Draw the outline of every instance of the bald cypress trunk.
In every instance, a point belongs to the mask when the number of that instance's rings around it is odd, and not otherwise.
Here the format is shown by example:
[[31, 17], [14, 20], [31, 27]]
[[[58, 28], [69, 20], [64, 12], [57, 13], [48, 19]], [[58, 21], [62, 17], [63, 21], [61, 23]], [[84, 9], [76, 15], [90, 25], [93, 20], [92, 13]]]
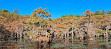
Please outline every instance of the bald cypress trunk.
[[94, 40], [93, 33], [93, 27], [90, 22], [88, 25], [88, 32], [89, 40]]
[[67, 31], [67, 38], [69, 38], [69, 33]]
[[17, 31], [16, 33], [16, 39], [20, 38], [19, 37], [19, 35]]
[[22, 39], [22, 32], [20, 32], [20, 42]]
[[106, 30], [105, 35], [104, 33], [105, 38], [108, 38], [108, 34], [109, 30], [108, 28], [109, 28], [107, 25]]
[[65, 40], [66, 38], [66, 32], [65, 34]]
[[89, 14], [89, 19], [88, 28], [88, 32], [89, 40], [94, 40], [93, 35], [92, 36], [93, 33], [92, 34], [93, 29], [93, 27], [90, 20], [91, 20], [90, 16], [91, 17]]
[[73, 31], [73, 25], [72, 28], [72, 40], [73, 38], [73, 34], [74, 36]]

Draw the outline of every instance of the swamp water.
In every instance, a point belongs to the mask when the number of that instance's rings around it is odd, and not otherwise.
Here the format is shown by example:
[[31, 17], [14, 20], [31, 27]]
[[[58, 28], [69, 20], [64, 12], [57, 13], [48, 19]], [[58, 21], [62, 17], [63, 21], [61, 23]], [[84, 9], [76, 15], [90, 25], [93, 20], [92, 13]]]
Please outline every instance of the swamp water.
[[84, 40], [86, 41], [78, 40], [64, 39], [57, 39], [52, 42], [53, 43], [47, 44], [38, 44], [35, 42], [31, 42], [30, 40], [26, 40], [22, 39], [23, 40], [16, 40], [18, 41], [14, 40], [4, 41], [0, 41], [0, 49], [111, 49], [111, 40], [109, 39], [97, 39], [92, 41]]

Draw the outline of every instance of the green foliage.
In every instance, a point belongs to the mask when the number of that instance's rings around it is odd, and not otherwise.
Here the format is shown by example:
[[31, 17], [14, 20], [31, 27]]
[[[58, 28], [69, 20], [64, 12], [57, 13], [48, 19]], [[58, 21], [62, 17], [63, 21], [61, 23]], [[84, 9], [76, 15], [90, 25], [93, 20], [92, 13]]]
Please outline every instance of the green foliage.
[[39, 9], [35, 10], [34, 11], [32, 14], [33, 17], [37, 17], [35, 16], [40, 17], [52, 17], [50, 13], [45, 11], [48, 9], [46, 8], [42, 10], [42, 8], [37, 8]]
[[99, 15], [100, 14], [98, 10], [97, 12], [96, 10], [95, 15]]
[[[75, 28], [72, 30], [76, 31], [75, 30], [78, 29], [77, 33], [78, 32], [82, 33], [81, 32], [80, 30], [87, 32], [87, 31], [81, 29], [83, 29], [82, 26], [86, 26], [87, 29], [88, 26], [87, 25], [89, 22], [89, 20], [91, 24], [94, 24], [91, 26], [95, 26], [91, 28], [95, 28], [96, 35], [100, 35], [105, 32], [104, 27], [110, 25], [111, 23], [110, 24], [110, 20], [109, 18], [111, 17], [110, 12], [110, 10], [107, 16], [106, 13], [104, 10], [100, 11], [97, 11], [94, 13], [89, 10], [88, 9], [85, 13], [81, 13], [85, 15], [86, 16], [80, 15], [71, 15], [73, 14], [68, 15], [64, 15], [60, 18], [57, 18], [53, 20], [51, 18], [47, 19], [42, 19], [45, 17], [52, 17], [50, 13], [46, 11], [47, 9], [38, 8], [37, 10], [33, 10], [35, 11], [31, 14], [33, 15], [20, 15], [18, 14], [18, 10], [16, 9], [15, 8], [14, 13], [11, 13], [7, 10], [0, 10], [0, 23], [4, 24], [9, 31], [11, 31], [11, 33], [16, 33], [17, 30], [18, 32], [21, 33], [21, 32], [18, 31], [20, 29], [23, 30], [25, 30], [23, 33], [26, 33], [28, 37], [31, 37], [29, 38], [35, 41], [37, 38], [35, 37], [40, 36], [42, 36], [37, 33], [39, 33], [44, 35], [45, 33], [45, 36], [49, 36], [50, 35], [46, 35], [48, 29], [52, 31], [47, 33], [49, 34], [52, 33], [54, 33], [52, 32], [59, 34], [64, 34], [60, 36], [62, 36], [66, 33], [70, 33], [70, 28]], [[23, 27], [25, 29], [21, 29]], [[19, 28], [19, 29], [15, 29], [18, 28]]]
[[94, 15], [102, 15], [106, 14], [105, 10], [101, 10], [103, 11], [95, 11]]
[[107, 14], [111, 14], [111, 11], [108, 11]]
[[14, 9], [13, 13], [15, 14], [19, 14], [18, 9]]
[[61, 17], [71, 17], [75, 16], [71, 14], [69, 15], [64, 15]]
[[96, 29], [96, 33], [101, 34], [105, 32], [105, 31], [100, 29]]

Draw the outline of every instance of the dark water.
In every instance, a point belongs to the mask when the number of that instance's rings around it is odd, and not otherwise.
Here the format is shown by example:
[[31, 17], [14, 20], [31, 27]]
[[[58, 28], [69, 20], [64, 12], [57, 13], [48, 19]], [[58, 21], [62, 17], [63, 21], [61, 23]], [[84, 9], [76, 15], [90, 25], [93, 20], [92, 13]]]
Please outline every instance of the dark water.
[[0, 41], [0, 49], [111, 49], [111, 43], [110, 39], [97, 39], [92, 41], [84, 40], [86, 41], [80, 40], [75, 39], [77, 40], [72, 39], [74, 40], [68, 39], [58, 39], [54, 40], [51, 44], [46, 43], [42, 43], [32, 42], [30, 40], [26, 40], [22, 39], [23, 40], [16, 40], [18, 41], [14, 40], [4, 41]]

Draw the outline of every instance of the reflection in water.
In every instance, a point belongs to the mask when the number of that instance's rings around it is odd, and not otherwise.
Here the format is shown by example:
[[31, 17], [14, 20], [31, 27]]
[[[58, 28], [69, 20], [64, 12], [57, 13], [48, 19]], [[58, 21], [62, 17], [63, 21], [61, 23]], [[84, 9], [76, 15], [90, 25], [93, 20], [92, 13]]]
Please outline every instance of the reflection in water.
[[83, 48], [88, 49], [99, 49], [97, 48], [102, 49], [111, 49], [111, 43], [110, 39], [99, 39], [91, 41], [85, 40], [84, 41], [78, 40], [72, 40], [68, 38], [66, 39], [57, 39], [52, 42], [53, 43], [39, 42], [32, 42], [29, 40], [22, 40], [24, 39], [20, 40], [16, 40], [18, 41], [13, 40], [5, 41], [0, 41], [0, 49], [52, 49], [54, 48], [59, 49], [57, 48], [61, 49], [59, 48], [64, 49], [85, 49]]

